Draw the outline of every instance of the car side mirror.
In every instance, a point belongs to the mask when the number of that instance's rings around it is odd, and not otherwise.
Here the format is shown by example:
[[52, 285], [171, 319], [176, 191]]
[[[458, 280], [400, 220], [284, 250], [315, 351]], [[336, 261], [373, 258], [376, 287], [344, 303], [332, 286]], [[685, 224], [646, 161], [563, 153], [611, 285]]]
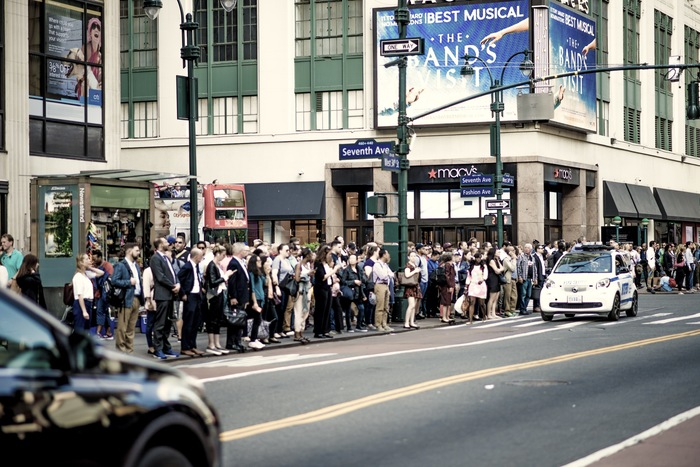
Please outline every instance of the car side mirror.
[[70, 351], [72, 362], [76, 371], [82, 371], [94, 368], [98, 366], [101, 359], [98, 355], [95, 348], [96, 344], [88, 334], [81, 332], [74, 332], [69, 336]]

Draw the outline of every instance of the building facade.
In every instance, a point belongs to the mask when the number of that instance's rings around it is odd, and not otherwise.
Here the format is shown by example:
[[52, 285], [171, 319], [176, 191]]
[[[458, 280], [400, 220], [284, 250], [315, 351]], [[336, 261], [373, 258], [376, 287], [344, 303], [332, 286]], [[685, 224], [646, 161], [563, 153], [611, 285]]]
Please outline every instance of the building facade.
[[[382, 12], [393, 12], [396, 0], [297, 0], [282, 2], [240, 0], [234, 11], [228, 14], [215, 1], [185, 0], [183, 6], [199, 24], [197, 155], [198, 182], [244, 183], [247, 189], [250, 236], [280, 242], [294, 235], [309, 243], [341, 235], [356, 242], [383, 241], [383, 219], [374, 219], [366, 213], [366, 198], [374, 193], [396, 193], [396, 181], [377, 159], [341, 159], [339, 148], [370, 138], [382, 143], [395, 140], [397, 79], [382, 73], [389, 59], [377, 53]], [[147, 174], [188, 173], [188, 123], [177, 119], [176, 75], [186, 75], [180, 55], [180, 13], [175, 2], [165, 2], [157, 21], [150, 20], [143, 11], [143, 1], [7, 1], [2, 4], [0, 131], [0, 228], [13, 234], [21, 248], [28, 249], [40, 204], [30, 204], [30, 181], [33, 176], [58, 176], [125, 168]], [[698, 239], [700, 212], [700, 136], [697, 122], [685, 118], [686, 84], [697, 77], [697, 68], [680, 73], [680, 81], [671, 81], [666, 70], [638, 70], [595, 74], [595, 97], [586, 96], [594, 114], [577, 124], [517, 118], [515, 96], [506, 95], [500, 143], [504, 168], [515, 180], [503, 195], [512, 202], [506, 214], [506, 238], [518, 242], [586, 238], [608, 240], [615, 216], [621, 217], [620, 233], [629, 241], [658, 240], [679, 242]], [[496, 160], [491, 156], [489, 97], [460, 114], [445, 110], [412, 122], [408, 195], [409, 241], [451, 242], [471, 237], [492, 241], [496, 234], [484, 196], [464, 196], [459, 181], [463, 175], [494, 173]], [[647, 63], [698, 63], [700, 7], [687, 0], [558, 2], [507, 0], [482, 3], [484, 12], [510, 11], [529, 20], [530, 32], [505, 36], [484, 50], [497, 51], [519, 36], [533, 51], [536, 77], [553, 70], [556, 54], [533, 49], [533, 36], [550, 24], [549, 38], [555, 37], [552, 12], [596, 22], [595, 66]], [[479, 40], [447, 31], [443, 40], [454, 42], [454, 60], [428, 68], [429, 55], [409, 59], [432, 76], [409, 67], [408, 82], [415, 89], [409, 117], [429, 108], [439, 92], [455, 100], [470, 96], [471, 77], [460, 75], [462, 53], [481, 49]], [[429, 26], [460, 17], [483, 22], [485, 34], [495, 19], [451, 12], [476, 5], [465, 0], [409, 0], [414, 23], [408, 26], [408, 37], [427, 35]], [[519, 92], [566, 92], [559, 113], [577, 91], [576, 80]], [[88, 53], [96, 23], [102, 33], [99, 53]], [[506, 67], [504, 58], [490, 63], [496, 77]], [[396, 201], [390, 196], [390, 214], [396, 215]], [[442, 36], [425, 36], [429, 47]], [[582, 43], [573, 61], [585, 56]]]

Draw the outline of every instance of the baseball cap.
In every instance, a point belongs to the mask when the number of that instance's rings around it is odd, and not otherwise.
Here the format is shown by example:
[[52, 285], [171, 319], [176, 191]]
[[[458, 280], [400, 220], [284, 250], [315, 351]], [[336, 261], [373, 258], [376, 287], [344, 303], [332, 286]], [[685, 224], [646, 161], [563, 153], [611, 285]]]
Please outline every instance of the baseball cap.
[[416, 245], [416, 249], [420, 249], [424, 247], [424, 244], [422, 243], [417, 243]]
[[452, 244], [448, 242], [449, 243], [444, 243], [443, 246], [444, 249], [448, 249], [452, 247]]
[[175, 237], [171, 236], [168, 236], [166, 239], [169, 244], [171, 245], [175, 243], [176, 241]]

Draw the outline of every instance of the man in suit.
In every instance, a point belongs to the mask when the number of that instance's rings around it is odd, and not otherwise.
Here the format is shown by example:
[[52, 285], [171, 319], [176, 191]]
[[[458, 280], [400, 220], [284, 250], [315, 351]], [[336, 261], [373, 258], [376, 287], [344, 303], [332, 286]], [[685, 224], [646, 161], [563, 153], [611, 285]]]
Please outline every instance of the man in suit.
[[125, 353], [133, 353], [134, 349], [135, 326], [138, 319], [140, 305], [144, 303], [142, 280], [141, 279], [141, 272], [137, 262], [140, 255], [140, 247], [134, 243], [125, 244], [125, 258], [114, 267], [114, 272], [111, 279], [112, 285], [119, 288], [126, 288], [126, 295], [123, 303], [118, 312], [118, 320], [116, 332], [116, 345], [117, 349]]
[[173, 312], [173, 300], [180, 290], [180, 284], [169, 257], [169, 245], [166, 239], [162, 237], [153, 242], [156, 252], [151, 259], [150, 266], [153, 273], [154, 283], [154, 299], [156, 303], [156, 310], [154, 319], [153, 338], [154, 349], [153, 357], [159, 359], [166, 359], [170, 356], [179, 358], [179, 353], [173, 351], [168, 341], [168, 336], [170, 332], [170, 322], [168, 318]]
[[[238, 242], [232, 246], [233, 250], [233, 257], [229, 263], [228, 270], [234, 271], [228, 281], [228, 291], [229, 307], [245, 310], [250, 300], [250, 282], [245, 260], [248, 253], [248, 248], [244, 243]], [[242, 328], [236, 328], [229, 326], [227, 329], [227, 337], [226, 348], [244, 353], [245, 349], [241, 344], [241, 340]]]
[[203, 251], [193, 247], [189, 255], [189, 259], [181, 268], [178, 273], [178, 278], [181, 284], [180, 293], [180, 298], [183, 303], [183, 322], [181, 342], [181, 354], [192, 357], [204, 355], [203, 351], [198, 350], [196, 341], [202, 301], [203, 286], [201, 274], [198, 266], [202, 259], [203, 255]]

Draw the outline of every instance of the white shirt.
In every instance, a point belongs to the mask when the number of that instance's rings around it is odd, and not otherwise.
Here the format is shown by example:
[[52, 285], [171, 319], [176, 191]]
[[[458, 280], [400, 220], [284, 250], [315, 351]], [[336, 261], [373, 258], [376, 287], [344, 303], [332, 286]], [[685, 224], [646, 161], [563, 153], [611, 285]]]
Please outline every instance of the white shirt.
[[86, 274], [78, 272], [77, 271], [72, 280], [74, 297], [75, 300], [79, 300], [78, 299], [81, 294], [84, 300], [94, 300], [94, 295], [93, 284]]
[[238, 261], [244, 271], [247, 278], [249, 281], [249, 274], [247, 268], [247, 264], [246, 266], [245, 260], [237, 257], [234, 257], [234, 259]]
[[655, 249], [652, 247], [648, 247], [646, 255], [647, 256], [648, 266], [651, 268], [655, 268], [655, 260], [656, 262], [655, 255]]
[[194, 284], [192, 289], [190, 293], [194, 294], [199, 293], [201, 292], [201, 288], [200, 279], [201, 276], [198, 269], [198, 265], [196, 264], [191, 260], [189, 262], [191, 265], [193, 269], [194, 279]]
[[127, 264], [131, 270], [131, 273], [132, 277], [136, 279], [135, 286], [135, 296], [140, 296], [141, 294], [141, 284], [139, 278], [138, 270], [137, 270], [135, 262], [127, 260], [126, 258]]

